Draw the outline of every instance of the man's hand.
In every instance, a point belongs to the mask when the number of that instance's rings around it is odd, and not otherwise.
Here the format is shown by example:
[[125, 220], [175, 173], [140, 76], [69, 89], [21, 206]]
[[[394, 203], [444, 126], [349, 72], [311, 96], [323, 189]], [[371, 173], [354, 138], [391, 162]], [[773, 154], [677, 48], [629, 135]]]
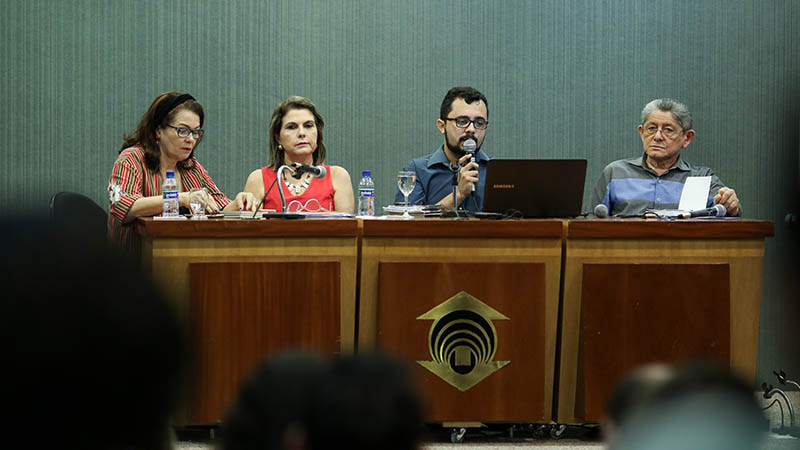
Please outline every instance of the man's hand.
[[714, 203], [723, 205], [726, 209], [726, 215], [731, 216], [737, 216], [739, 212], [739, 200], [734, 190], [723, 186], [714, 197], [713, 200]]
[[463, 201], [465, 199], [472, 193], [473, 185], [477, 184], [478, 180], [479, 168], [477, 162], [469, 162], [472, 155], [466, 154], [459, 159], [459, 165], [465, 164], [459, 171], [459, 177], [458, 190], [459, 200]]

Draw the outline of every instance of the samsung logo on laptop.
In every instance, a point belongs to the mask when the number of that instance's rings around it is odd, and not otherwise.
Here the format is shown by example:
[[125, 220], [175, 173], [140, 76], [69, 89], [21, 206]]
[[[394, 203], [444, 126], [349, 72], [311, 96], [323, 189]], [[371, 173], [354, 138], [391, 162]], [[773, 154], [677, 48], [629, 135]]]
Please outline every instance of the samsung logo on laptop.
[[515, 184], [494, 184], [491, 186], [495, 189], [515, 189]]

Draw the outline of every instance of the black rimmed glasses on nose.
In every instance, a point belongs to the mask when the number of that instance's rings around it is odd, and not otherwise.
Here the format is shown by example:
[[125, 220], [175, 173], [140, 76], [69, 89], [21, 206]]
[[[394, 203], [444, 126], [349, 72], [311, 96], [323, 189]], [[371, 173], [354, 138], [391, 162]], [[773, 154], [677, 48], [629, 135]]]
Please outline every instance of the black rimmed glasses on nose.
[[176, 130], [178, 136], [183, 138], [187, 137], [191, 134], [194, 139], [200, 139], [204, 133], [204, 129], [190, 129], [186, 127], [178, 127], [167, 124], [167, 126]]
[[456, 126], [459, 128], [467, 128], [470, 123], [473, 124], [475, 129], [482, 130], [487, 128], [489, 122], [485, 119], [480, 117], [473, 120], [467, 117], [461, 116], [454, 118], [445, 118], [446, 121], [454, 121]]
[[649, 137], [655, 135], [659, 131], [661, 131], [662, 136], [670, 139], [674, 139], [680, 134], [682, 130], [676, 128], [668, 125], [661, 128], [653, 124], [649, 124], [644, 127], [644, 135]]

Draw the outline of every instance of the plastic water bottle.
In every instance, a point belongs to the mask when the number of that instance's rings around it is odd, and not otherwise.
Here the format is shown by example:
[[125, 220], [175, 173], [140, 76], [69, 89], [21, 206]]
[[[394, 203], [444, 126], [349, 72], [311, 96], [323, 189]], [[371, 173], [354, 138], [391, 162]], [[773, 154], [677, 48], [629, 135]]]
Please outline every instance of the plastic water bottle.
[[374, 183], [371, 177], [371, 170], [364, 170], [362, 173], [362, 177], [358, 186], [358, 207], [357, 212], [359, 216], [375, 216], [374, 205]]
[[179, 217], [179, 211], [178, 186], [176, 179], [174, 177], [174, 171], [166, 171], [166, 178], [162, 186], [162, 194], [163, 198], [162, 207], [162, 217]]

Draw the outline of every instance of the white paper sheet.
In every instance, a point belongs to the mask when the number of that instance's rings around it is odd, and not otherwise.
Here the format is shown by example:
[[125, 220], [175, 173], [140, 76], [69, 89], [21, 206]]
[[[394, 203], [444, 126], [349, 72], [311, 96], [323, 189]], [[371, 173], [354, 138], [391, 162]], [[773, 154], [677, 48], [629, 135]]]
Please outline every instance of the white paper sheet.
[[703, 177], [688, 177], [684, 185], [682, 192], [678, 209], [685, 211], [692, 211], [704, 209], [706, 208], [710, 187], [711, 179], [710, 175]]

